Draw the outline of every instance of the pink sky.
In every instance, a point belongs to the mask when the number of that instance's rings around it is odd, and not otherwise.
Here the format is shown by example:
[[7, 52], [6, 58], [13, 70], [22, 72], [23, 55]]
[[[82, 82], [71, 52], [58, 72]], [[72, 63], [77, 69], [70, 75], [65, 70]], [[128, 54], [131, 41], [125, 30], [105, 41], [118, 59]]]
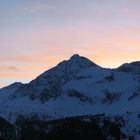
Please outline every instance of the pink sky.
[[102, 67], [106, 67], [115, 68], [126, 62], [136, 61], [140, 60], [140, 11], [139, 7], [140, 1], [136, 0], [133, 1], [129, 0], [110, 0], [106, 1], [102, 0], [101, 1], [95, 0], [70, 0], [72, 1], [64, 0], [47, 0], [49, 1], [41, 0], [39, 2], [36, 0], [27, 0], [23, 1], [13, 0], [12, 2], [8, 0], [0, 4], [0, 53], [0, 87], [4, 86], [16, 81], [28, 82], [46, 70], [54, 66], [59, 62], [65, 59], [69, 59], [70, 56], [76, 53], [87, 57]]

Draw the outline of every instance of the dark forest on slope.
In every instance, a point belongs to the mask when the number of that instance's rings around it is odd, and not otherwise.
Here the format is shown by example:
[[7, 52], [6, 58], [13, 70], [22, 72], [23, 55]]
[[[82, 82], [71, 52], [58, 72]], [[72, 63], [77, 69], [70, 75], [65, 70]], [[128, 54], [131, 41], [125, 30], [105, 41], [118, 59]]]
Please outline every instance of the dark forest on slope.
[[77, 138], [75, 139], [86, 140], [84, 139], [93, 140], [110, 140], [108, 139], [112, 138], [115, 140], [120, 140], [123, 138], [127, 138], [131, 140], [133, 139], [133, 136], [128, 136], [125, 134], [121, 132], [121, 127], [125, 125], [125, 121], [120, 117], [111, 118], [106, 116], [103, 114], [99, 115], [91, 116], [90, 115], [86, 116], [80, 116], [68, 118], [59, 119], [50, 121], [40, 120], [37, 116], [33, 116], [29, 118], [27, 117], [19, 116], [15, 123], [11, 124], [5, 120], [1, 118], [0, 121], [0, 139], [5, 140], [32, 140], [30, 139], [37, 140], [49, 140], [65, 139], [69, 140]]

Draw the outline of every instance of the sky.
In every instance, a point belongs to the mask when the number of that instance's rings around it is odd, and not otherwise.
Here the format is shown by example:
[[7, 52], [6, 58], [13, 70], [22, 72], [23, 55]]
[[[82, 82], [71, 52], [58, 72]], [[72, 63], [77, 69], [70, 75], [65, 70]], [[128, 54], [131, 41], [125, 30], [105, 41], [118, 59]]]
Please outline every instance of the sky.
[[121, 64], [140, 60], [140, 7], [139, 9], [140, 0], [0, 0], [0, 88], [16, 81], [28, 82], [46, 70], [54, 66], [61, 61], [67, 59], [75, 53], [89, 58], [94, 62], [103, 67], [115, 68], [121, 65]]

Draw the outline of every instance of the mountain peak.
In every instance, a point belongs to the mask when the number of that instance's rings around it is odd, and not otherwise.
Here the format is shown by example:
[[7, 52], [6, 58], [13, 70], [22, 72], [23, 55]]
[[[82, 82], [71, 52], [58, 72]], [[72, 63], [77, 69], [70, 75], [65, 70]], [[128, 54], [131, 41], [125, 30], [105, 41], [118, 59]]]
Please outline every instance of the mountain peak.
[[73, 55], [72, 55], [70, 59], [75, 59], [80, 58], [80, 55], [79, 54], [75, 54]]
[[140, 61], [134, 61], [136, 62], [126, 63], [124, 64], [119, 67], [118, 70], [125, 72], [131, 73], [135, 75], [140, 75]]
[[65, 60], [59, 63], [57, 66], [62, 66], [66, 67], [64, 66], [69, 67], [70, 70], [73, 66], [79, 68], [85, 68], [93, 66], [98, 66], [96, 64], [87, 58], [79, 55], [80, 54], [75, 54], [71, 56], [69, 60]]

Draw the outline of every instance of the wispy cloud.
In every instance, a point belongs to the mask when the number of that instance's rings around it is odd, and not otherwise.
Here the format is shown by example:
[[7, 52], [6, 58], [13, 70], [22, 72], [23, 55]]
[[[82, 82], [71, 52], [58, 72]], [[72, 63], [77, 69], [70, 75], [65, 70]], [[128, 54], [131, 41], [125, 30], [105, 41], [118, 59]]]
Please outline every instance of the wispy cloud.
[[43, 3], [34, 3], [36, 4], [27, 5], [24, 9], [25, 12], [28, 13], [32, 13], [30, 14], [34, 13], [46, 10], [47, 8], [47, 4]]
[[15, 66], [0, 66], [0, 71], [8, 71], [17, 72], [21, 70]]

